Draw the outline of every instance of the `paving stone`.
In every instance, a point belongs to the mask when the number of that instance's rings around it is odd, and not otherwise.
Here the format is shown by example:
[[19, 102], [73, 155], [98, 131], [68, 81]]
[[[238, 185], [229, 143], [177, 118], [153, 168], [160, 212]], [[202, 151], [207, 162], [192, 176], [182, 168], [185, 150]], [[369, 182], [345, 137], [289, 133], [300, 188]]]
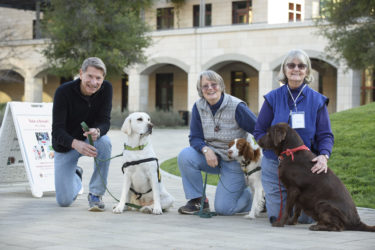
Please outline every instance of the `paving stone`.
[[[78, 197], [71, 207], [65, 208], [58, 207], [56, 203], [54, 193], [45, 194], [41, 199], [33, 198], [30, 191], [26, 186], [18, 185], [8, 187], [0, 186], [0, 245], [0, 249], [38, 249], [42, 250], [79, 249], [255, 249], [351, 249], [375, 249], [375, 238], [373, 233], [348, 231], [342, 232], [314, 232], [308, 230], [309, 225], [286, 226], [282, 228], [275, 228], [271, 227], [265, 215], [255, 220], [244, 219], [243, 215], [227, 216], [216, 216], [209, 219], [196, 216], [178, 214], [177, 209], [186, 203], [182, 186], [181, 179], [163, 172], [163, 181], [167, 189], [176, 199], [174, 206], [170, 211], [160, 215], [145, 214], [134, 211], [126, 211], [122, 214], [113, 214], [111, 209], [117, 202], [107, 194], [103, 197], [107, 210], [102, 213], [94, 213], [87, 211], [88, 207], [87, 194], [89, 181], [91, 176], [93, 160], [87, 157], [82, 157], [78, 164], [84, 168], [83, 182], [85, 190], [84, 194]], [[182, 148], [188, 146], [188, 137], [189, 131], [185, 129], [155, 129], [152, 136], [152, 141], [156, 154], [161, 162], [176, 156]], [[122, 184], [121, 157], [111, 161], [108, 182], [108, 188], [116, 197], [120, 196]], [[112, 155], [119, 154], [123, 145], [124, 135], [119, 131], [112, 129], [109, 133], [113, 146]], [[363, 221], [370, 225], [375, 225], [375, 209], [357, 208]], [[213, 209], [215, 187], [209, 185], [206, 192]]]

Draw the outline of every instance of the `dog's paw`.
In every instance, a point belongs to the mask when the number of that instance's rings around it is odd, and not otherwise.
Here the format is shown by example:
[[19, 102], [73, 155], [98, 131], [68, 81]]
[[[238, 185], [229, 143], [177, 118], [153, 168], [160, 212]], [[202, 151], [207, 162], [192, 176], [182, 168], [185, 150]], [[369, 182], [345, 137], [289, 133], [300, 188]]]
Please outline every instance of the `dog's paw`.
[[153, 208], [152, 213], [156, 215], [161, 215], [163, 213], [161, 208]]
[[120, 214], [124, 211], [124, 206], [120, 204], [117, 205], [113, 207], [113, 213]]
[[317, 225], [313, 225], [309, 227], [309, 230], [315, 231], [319, 231], [319, 226]]
[[280, 221], [276, 221], [272, 223], [272, 226], [275, 227], [284, 227], [284, 223], [283, 225]]
[[254, 215], [248, 214], [244, 216], [244, 218], [249, 219], [255, 219], [256, 217]]
[[244, 216], [244, 218], [249, 219], [255, 219], [256, 218], [255, 214], [256, 215], [255, 211], [252, 209], [248, 214]]
[[296, 225], [297, 223], [297, 221], [292, 220], [294, 219], [289, 219], [287, 223], [287, 225]]

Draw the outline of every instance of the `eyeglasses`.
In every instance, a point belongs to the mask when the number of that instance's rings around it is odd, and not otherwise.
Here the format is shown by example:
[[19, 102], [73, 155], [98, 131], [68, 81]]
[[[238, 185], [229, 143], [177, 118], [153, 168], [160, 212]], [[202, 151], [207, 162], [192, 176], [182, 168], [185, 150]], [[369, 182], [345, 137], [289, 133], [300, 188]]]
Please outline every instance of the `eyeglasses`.
[[288, 63], [285, 65], [289, 68], [287, 69], [291, 69], [291, 70], [295, 68], [297, 65], [298, 69], [302, 70], [306, 69], [307, 65], [305, 64], [300, 63], [300, 64], [291, 63]]
[[212, 89], [217, 89], [218, 88], [218, 84], [217, 83], [214, 83], [210, 84], [206, 84], [202, 86], [203, 91], [204, 90], [208, 90], [211, 86]]

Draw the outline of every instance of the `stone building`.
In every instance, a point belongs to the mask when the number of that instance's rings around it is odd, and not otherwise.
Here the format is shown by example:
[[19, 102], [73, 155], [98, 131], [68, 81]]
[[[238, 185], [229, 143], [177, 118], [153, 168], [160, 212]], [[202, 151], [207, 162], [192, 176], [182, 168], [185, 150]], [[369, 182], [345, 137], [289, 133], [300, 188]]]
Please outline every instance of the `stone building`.
[[[256, 114], [263, 103], [263, 95], [280, 85], [277, 76], [283, 57], [289, 50], [297, 48], [305, 50], [312, 60], [313, 73], [315, 80], [310, 86], [330, 98], [329, 113], [352, 108], [361, 105], [361, 90], [362, 72], [345, 68], [344, 63], [338, 64], [327, 59], [323, 49], [327, 46], [327, 40], [318, 34], [313, 19], [320, 15], [320, 0], [249, 0], [243, 1], [221, 0], [185, 0], [179, 8], [169, 1], [159, 0], [150, 9], [146, 9], [143, 14], [145, 20], [154, 30], [149, 34], [154, 42], [145, 52], [148, 59], [146, 64], [137, 64], [124, 69], [124, 74], [110, 79], [114, 88], [113, 106], [121, 109], [127, 108], [131, 111], [160, 109], [184, 112], [190, 111], [198, 96], [196, 89], [197, 77], [202, 70], [212, 69], [222, 76], [226, 85], [226, 92], [243, 99]], [[41, 53], [48, 40], [35, 38], [35, 11], [0, 7], [0, 24], [3, 31], [0, 36], [0, 102], [13, 101], [51, 102], [56, 88], [65, 80], [47, 73], [48, 64]], [[1, 37], [6, 37], [8, 30], [10, 35], [8, 40]]]

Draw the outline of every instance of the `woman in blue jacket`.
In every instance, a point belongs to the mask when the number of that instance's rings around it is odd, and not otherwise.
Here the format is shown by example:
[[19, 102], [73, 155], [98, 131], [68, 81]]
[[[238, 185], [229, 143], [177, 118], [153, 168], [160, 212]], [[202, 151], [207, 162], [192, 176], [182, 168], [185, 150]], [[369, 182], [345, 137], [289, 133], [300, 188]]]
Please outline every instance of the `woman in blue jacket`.
[[[311, 170], [315, 174], [327, 173], [327, 162], [330, 156], [334, 142], [334, 137], [332, 133], [327, 107], [328, 103], [328, 98], [310, 88], [308, 85], [313, 80], [312, 73], [311, 62], [307, 54], [301, 50], [291, 50], [286, 56], [282, 63], [279, 75], [279, 79], [284, 85], [270, 92], [264, 96], [265, 100], [258, 117], [254, 133], [254, 137], [258, 140], [267, 133], [268, 128], [280, 122], [286, 122], [298, 132], [307, 147], [319, 156], [313, 159], [316, 163]], [[262, 162], [262, 182], [266, 195], [266, 206], [269, 219], [272, 224], [278, 217], [280, 210], [280, 196], [278, 174], [278, 156], [274, 154], [272, 150], [264, 150], [264, 156]], [[311, 223], [312, 219], [303, 214], [299, 219], [299, 223]], [[281, 184], [283, 203], [283, 207], [285, 207], [286, 199], [286, 188]]]

